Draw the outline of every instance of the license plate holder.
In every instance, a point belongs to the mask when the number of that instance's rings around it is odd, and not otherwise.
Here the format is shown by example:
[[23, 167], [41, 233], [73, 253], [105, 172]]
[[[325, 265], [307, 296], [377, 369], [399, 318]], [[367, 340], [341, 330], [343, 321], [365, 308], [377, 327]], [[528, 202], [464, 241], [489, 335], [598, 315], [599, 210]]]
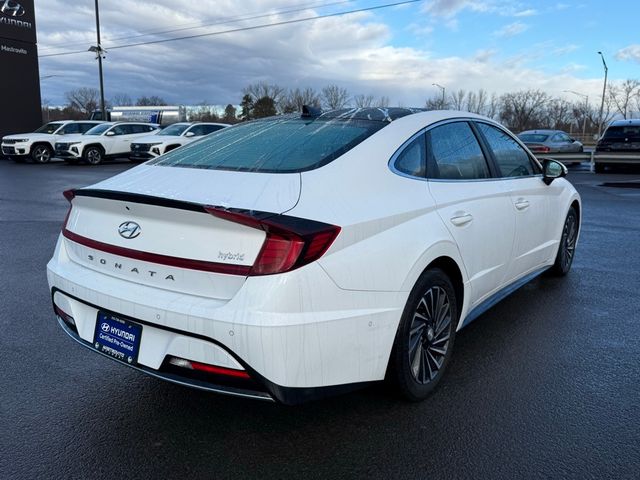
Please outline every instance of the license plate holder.
[[140, 345], [140, 341], [142, 333], [142, 325], [121, 318], [104, 312], [99, 311], [97, 315], [93, 344], [96, 349], [102, 353], [129, 364], [136, 364]]

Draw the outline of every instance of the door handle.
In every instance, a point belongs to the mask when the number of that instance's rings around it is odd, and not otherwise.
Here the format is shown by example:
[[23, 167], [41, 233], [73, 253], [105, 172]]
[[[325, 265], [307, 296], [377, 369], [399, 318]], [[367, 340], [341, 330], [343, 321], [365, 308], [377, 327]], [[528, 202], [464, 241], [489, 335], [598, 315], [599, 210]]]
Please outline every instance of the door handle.
[[530, 205], [529, 201], [521, 198], [517, 200], [516, 199], [515, 206], [516, 209], [521, 211], [527, 209]]
[[469, 223], [473, 220], [473, 216], [471, 214], [467, 213], [463, 213], [457, 215], [450, 218], [451, 223], [456, 226], [461, 226], [465, 225]]

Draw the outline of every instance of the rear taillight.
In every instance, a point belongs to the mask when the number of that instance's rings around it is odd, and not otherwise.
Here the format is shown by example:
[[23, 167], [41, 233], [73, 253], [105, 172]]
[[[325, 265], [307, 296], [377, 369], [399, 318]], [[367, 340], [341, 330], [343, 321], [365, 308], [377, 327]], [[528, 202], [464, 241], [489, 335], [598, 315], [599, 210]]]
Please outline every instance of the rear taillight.
[[281, 215], [272, 215], [254, 212], [224, 209], [220, 207], [206, 206], [205, 210], [212, 215], [233, 222], [264, 231], [266, 236], [263, 246], [250, 271], [249, 276], [265, 275], [281, 273], [295, 269], [319, 259], [326, 252], [340, 232], [340, 227], [320, 222]]
[[231, 369], [229, 368], [206, 364], [177, 357], [170, 357], [169, 363], [174, 366], [190, 370], [198, 371], [215, 375], [221, 375], [231, 377], [249, 379], [250, 375], [244, 370]]

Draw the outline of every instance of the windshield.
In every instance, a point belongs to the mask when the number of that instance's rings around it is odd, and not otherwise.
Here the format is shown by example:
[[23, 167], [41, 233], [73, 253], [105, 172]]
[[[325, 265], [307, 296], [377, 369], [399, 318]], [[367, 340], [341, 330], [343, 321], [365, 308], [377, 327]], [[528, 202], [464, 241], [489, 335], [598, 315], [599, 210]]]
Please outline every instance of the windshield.
[[538, 134], [521, 134], [517, 136], [521, 140], [526, 143], [540, 143], [544, 142], [548, 139], [548, 135]]
[[85, 132], [85, 135], [100, 135], [113, 126], [110, 124], [100, 124], [96, 126]]
[[55, 133], [58, 129], [64, 125], [63, 123], [59, 122], [50, 122], [37, 129], [34, 133], [42, 133], [51, 134]]
[[614, 127], [609, 127], [606, 131], [604, 137], [605, 140], [614, 139], [619, 139], [632, 138], [637, 141], [640, 137], [640, 126], [616, 126]]
[[178, 136], [182, 134], [189, 126], [188, 124], [174, 124], [169, 126], [157, 133], [157, 135]]
[[304, 119], [297, 116], [263, 119], [220, 130], [215, 135], [204, 137], [200, 140], [165, 155], [156, 161], [155, 165], [271, 173], [289, 173], [305, 171], [320, 167], [339, 157], [387, 124], [386, 122], [360, 119], [335, 118], [331, 119]]

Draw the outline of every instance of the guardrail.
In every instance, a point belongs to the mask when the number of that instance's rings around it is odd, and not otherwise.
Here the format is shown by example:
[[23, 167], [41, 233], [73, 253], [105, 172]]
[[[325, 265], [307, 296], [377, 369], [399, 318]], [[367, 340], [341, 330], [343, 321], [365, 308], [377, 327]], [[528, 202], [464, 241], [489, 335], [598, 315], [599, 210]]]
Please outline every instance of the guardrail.
[[590, 151], [592, 152], [574, 153], [556, 153], [540, 155], [535, 156], [540, 160], [549, 158], [557, 160], [564, 163], [590, 162], [590, 167], [592, 172], [598, 172], [607, 165], [621, 165], [625, 164], [636, 165], [640, 165], [640, 153], [601, 152]]

